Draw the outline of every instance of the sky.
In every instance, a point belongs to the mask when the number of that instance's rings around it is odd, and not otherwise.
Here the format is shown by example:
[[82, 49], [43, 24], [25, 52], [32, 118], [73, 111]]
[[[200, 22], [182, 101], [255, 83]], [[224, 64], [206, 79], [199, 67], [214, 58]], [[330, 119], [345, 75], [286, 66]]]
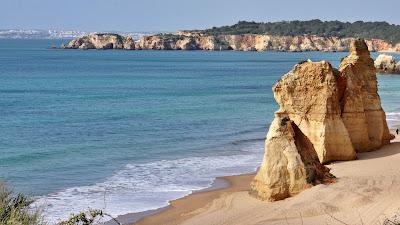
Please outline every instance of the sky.
[[91, 31], [173, 31], [187, 29], [199, 29], [225, 25], [231, 25], [241, 20], [264, 22], [269, 21], [321, 19], [326, 20], [355, 21], [359, 20], [368, 21], [385, 21], [396, 24], [400, 24], [400, 0], [272, 0], [145, 0], [0, 0], [0, 29], [55, 29]]

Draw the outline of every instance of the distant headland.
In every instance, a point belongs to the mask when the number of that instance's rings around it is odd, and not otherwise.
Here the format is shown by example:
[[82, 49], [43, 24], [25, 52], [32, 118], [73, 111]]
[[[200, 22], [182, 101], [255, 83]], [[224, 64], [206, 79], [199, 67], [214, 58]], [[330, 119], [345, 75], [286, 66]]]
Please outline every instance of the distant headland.
[[66, 45], [60, 46], [65, 49], [115, 49], [138, 50], [225, 50], [248, 51], [287, 51], [291, 52], [312, 51], [348, 51], [349, 43], [356, 38], [364, 38], [370, 51], [391, 52], [396, 52], [400, 51], [400, 26], [387, 23], [388, 22], [366, 22], [358, 21], [354, 23], [335, 21], [308, 20], [310, 21], [294, 21], [272, 22], [262, 23], [241, 21], [234, 25], [230, 26], [214, 27], [210, 29], [200, 30], [185, 30], [174, 33], [162, 33], [154, 35], [143, 36], [136, 40], [129, 36], [125, 36], [114, 33], [96, 33], [80, 37], [74, 39]]

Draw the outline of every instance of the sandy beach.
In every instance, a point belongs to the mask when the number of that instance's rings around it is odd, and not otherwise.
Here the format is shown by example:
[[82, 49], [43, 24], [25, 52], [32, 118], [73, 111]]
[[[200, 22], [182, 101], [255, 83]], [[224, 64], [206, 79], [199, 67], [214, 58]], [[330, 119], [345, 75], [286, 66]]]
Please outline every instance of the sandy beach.
[[278, 202], [264, 202], [248, 196], [249, 184], [254, 174], [228, 177], [224, 178], [231, 184], [226, 188], [196, 193], [171, 202], [171, 206], [162, 211], [139, 220], [135, 225], [166, 224], [203, 225], [207, 224], [218, 225], [230, 225], [293, 224], [382, 224], [385, 219], [391, 217], [400, 211], [400, 138], [396, 137], [390, 145], [385, 146], [379, 150], [371, 152], [358, 154], [358, 159], [354, 161], [336, 162], [330, 164], [331, 172], [338, 178], [336, 183], [328, 185], [319, 185], [305, 191], [296, 196]]

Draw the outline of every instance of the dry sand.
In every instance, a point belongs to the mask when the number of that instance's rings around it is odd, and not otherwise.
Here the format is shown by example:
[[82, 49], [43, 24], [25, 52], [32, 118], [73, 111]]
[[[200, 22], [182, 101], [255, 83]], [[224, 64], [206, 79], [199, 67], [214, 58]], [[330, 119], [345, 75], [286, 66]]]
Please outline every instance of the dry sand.
[[225, 178], [232, 184], [227, 188], [193, 194], [184, 198], [172, 201], [169, 208], [157, 214], [146, 217], [139, 221], [134, 225], [168, 225], [172, 224], [193, 225], [255, 225], [278, 224], [355, 224], [382, 224], [385, 218], [391, 217], [400, 210], [400, 139], [396, 138], [392, 143], [377, 151], [358, 154], [358, 161], [336, 162], [329, 165], [333, 174], [338, 178], [336, 183], [328, 185], [319, 185], [305, 191], [296, 196], [277, 202], [264, 202], [253, 198], [248, 195], [249, 183], [254, 175], [244, 175]]

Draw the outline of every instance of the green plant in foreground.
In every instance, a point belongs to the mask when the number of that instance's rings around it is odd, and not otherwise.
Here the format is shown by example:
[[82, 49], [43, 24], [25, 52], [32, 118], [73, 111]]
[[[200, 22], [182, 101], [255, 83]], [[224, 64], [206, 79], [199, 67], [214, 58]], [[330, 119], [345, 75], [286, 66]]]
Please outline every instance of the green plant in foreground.
[[15, 195], [12, 190], [7, 187], [4, 183], [0, 182], [0, 225], [43, 225], [45, 224], [42, 220], [41, 214], [39, 210], [35, 210], [30, 208], [30, 206], [34, 201], [23, 194], [19, 193]]
[[90, 209], [87, 211], [81, 211], [80, 213], [76, 214], [72, 214], [68, 220], [59, 223], [58, 225], [92, 225], [97, 223], [100, 218], [108, 217], [110, 218], [119, 225], [123, 225], [110, 215], [106, 213], [101, 210], [95, 209]]
[[[41, 214], [40, 210], [32, 208], [31, 206], [34, 200], [21, 193], [15, 193], [2, 182], [0, 180], [0, 225], [46, 225]], [[98, 223], [99, 219], [107, 217], [111, 218], [117, 225], [123, 225], [109, 214], [105, 213], [103, 210], [91, 209], [90, 210], [81, 212], [77, 214], [72, 214], [68, 220], [59, 223], [58, 225], [93, 225]]]

